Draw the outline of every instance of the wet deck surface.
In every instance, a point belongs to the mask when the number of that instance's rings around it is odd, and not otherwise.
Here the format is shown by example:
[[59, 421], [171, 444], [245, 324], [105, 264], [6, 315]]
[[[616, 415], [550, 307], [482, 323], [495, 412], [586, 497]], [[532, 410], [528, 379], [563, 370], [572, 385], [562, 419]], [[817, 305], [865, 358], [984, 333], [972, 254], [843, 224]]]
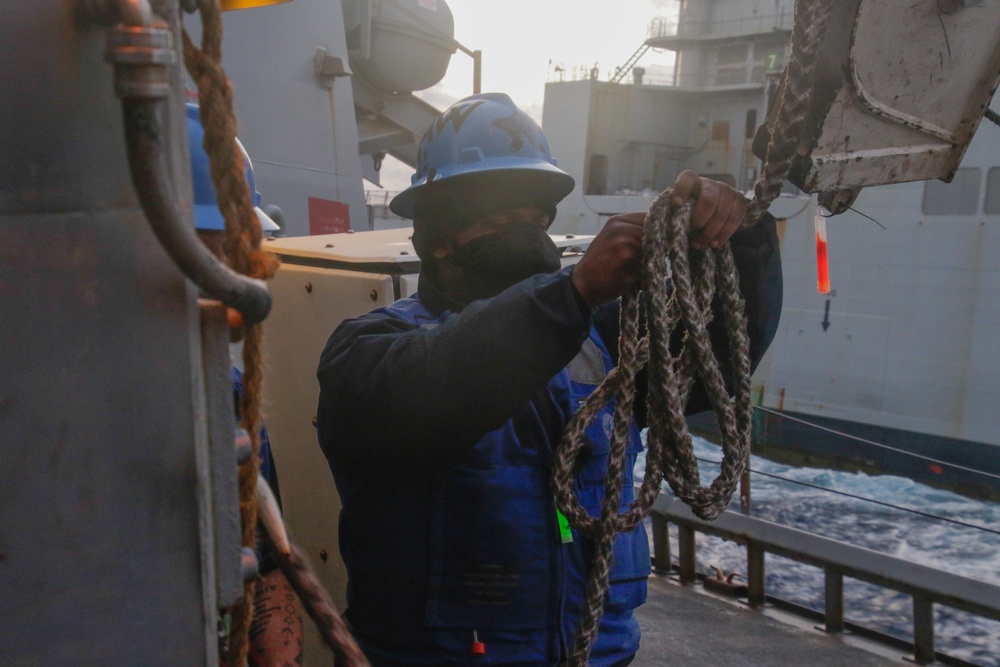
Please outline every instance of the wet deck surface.
[[888, 665], [913, 665], [896, 652], [884, 649], [885, 656], [851, 645], [854, 639], [829, 635], [813, 628], [813, 624], [803, 621], [792, 624], [742, 605], [701, 593], [700, 586], [684, 587], [662, 576], [654, 574], [650, 577], [647, 603], [637, 611], [643, 634], [641, 647], [632, 667], [688, 666], [693, 667], [766, 666], [825, 667], [880, 667]]

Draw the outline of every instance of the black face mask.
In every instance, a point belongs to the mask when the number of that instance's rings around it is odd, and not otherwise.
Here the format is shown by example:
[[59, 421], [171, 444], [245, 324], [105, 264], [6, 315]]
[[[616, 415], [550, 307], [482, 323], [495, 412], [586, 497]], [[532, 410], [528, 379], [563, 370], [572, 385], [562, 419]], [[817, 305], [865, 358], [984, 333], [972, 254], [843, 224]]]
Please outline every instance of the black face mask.
[[519, 282], [539, 273], [549, 273], [559, 270], [561, 252], [545, 231], [534, 222], [523, 221], [506, 224], [498, 231], [477, 238], [463, 245], [454, 247], [451, 261], [464, 270], [469, 295], [473, 300], [492, 297]]

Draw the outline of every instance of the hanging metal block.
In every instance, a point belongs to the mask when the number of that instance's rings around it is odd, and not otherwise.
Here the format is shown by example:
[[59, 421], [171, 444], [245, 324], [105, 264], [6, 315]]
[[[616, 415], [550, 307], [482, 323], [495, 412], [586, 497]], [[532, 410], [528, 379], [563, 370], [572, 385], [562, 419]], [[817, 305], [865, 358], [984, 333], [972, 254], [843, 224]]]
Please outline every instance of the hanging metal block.
[[836, 91], [836, 97], [825, 117], [812, 119], [812, 127], [821, 129], [815, 145], [803, 147], [789, 180], [810, 193], [937, 178], [950, 181], [1000, 82], [1000, 0], [858, 0], [838, 4], [820, 52], [821, 74], [815, 97]]

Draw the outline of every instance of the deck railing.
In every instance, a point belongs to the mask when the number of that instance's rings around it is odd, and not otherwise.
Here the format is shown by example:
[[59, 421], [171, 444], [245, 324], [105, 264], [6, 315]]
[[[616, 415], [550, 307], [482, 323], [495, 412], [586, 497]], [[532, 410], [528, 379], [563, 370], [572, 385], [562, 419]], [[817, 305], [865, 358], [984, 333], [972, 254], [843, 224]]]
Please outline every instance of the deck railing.
[[668, 523], [678, 526], [679, 578], [682, 583], [694, 583], [697, 577], [695, 535], [699, 532], [745, 545], [747, 554], [747, 602], [753, 606], [765, 605], [765, 554], [770, 553], [823, 568], [825, 581], [825, 630], [837, 634], [845, 630], [843, 582], [845, 576], [907, 594], [913, 600], [913, 660], [918, 664], [933, 664], [936, 657], [934, 643], [934, 604], [940, 604], [993, 620], [1000, 620], [1000, 586], [946, 572], [860, 547], [840, 542], [737, 512], [727, 511], [711, 522], [700, 520], [681, 502], [662, 495], [655, 503], [651, 514], [654, 546], [653, 565], [668, 572], [672, 567]]

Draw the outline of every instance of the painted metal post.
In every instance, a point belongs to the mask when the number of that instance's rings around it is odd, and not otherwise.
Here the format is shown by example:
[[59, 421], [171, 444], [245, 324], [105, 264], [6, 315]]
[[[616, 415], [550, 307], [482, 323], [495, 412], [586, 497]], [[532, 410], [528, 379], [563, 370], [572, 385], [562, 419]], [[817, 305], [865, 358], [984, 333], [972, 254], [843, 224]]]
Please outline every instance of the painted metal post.
[[695, 543], [695, 530], [691, 527], [687, 525], [679, 525], [678, 530], [679, 552], [679, 563], [680, 581], [685, 584], [690, 584], [696, 582]]
[[765, 580], [765, 550], [753, 541], [747, 541], [748, 594], [748, 603], [752, 606], [762, 606], [766, 603]]
[[473, 70], [473, 94], [481, 94], [482, 67], [482, 50], [474, 50], [472, 53], [474, 72]]
[[668, 523], [665, 518], [653, 512], [651, 516], [653, 535], [653, 565], [655, 569], [665, 572], [670, 572], [671, 568], [670, 545], [669, 540]]
[[934, 619], [933, 602], [925, 596], [913, 595], [913, 610], [914, 662], [923, 665], [933, 664], [935, 660], [934, 635]]
[[843, 590], [843, 575], [841, 571], [834, 567], [828, 565], [824, 567], [825, 581], [825, 628], [828, 633], [841, 633], [845, 630], [844, 615]]

